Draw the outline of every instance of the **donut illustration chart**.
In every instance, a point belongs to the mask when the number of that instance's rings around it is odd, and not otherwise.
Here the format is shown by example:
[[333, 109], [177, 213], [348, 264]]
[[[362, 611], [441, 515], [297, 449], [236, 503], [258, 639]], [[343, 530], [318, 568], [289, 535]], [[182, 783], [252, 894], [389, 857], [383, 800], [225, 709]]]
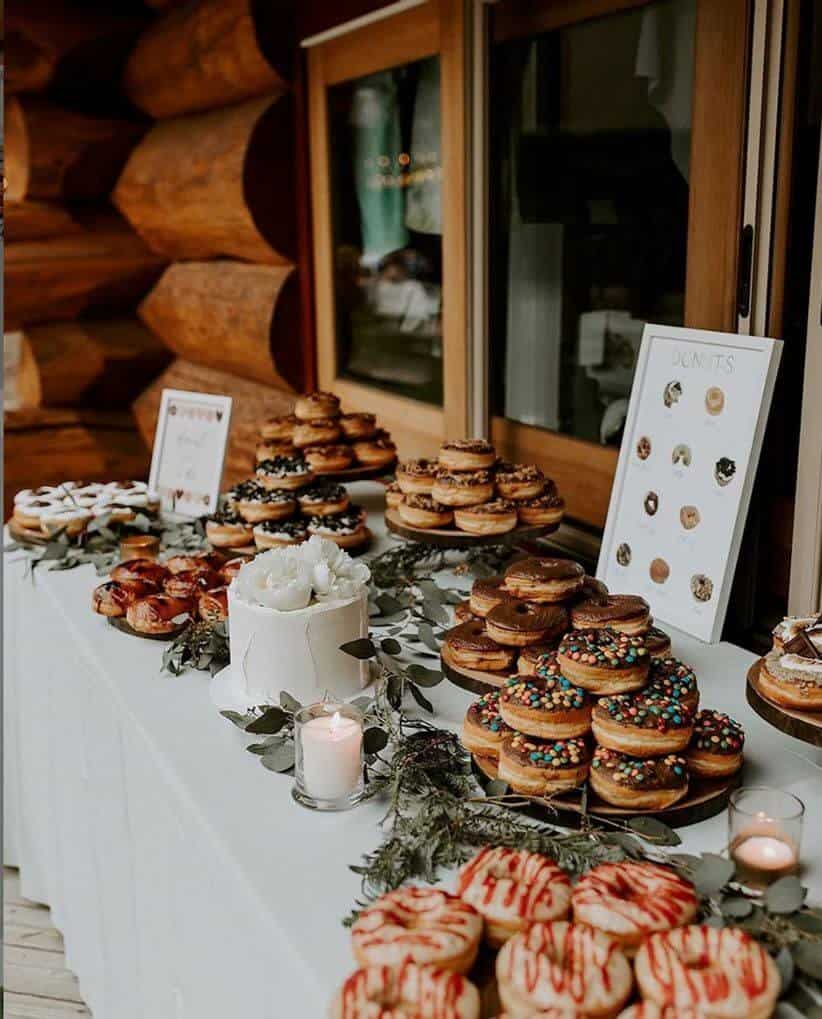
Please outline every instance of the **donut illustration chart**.
[[703, 574], [695, 574], [691, 577], [690, 588], [694, 598], [699, 602], [709, 602], [712, 596], [714, 587], [713, 582], [708, 576]]
[[652, 581], [657, 584], [664, 584], [668, 579], [671, 572], [670, 567], [665, 558], [657, 557], [650, 563], [649, 570], [649, 574]]
[[636, 450], [638, 458], [643, 461], [647, 460], [652, 451], [652, 444], [650, 438], [646, 436], [641, 436], [636, 445]]
[[629, 544], [623, 542], [618, 546], [615, 554], [617, 563], [621, 566], [626, 567], [630, 564], [632, 556], [631, 548]]
[[646, 515], [655, 516], [659, 508], [659, 497], [657, 493], [653, 491], [649, 491], [645, 496], [643, 504]]
[[681, 382], [677, 380], [672, 380], [665, 385], [663, 392], [663, 402], [665, 407], [669, 408], [678, 403], [683, 394], [683, 388]]
[[736, 464], [734, 460], [727, 457], [721, 457], [715, 462], [714, 472], [714, 476], [717, 483], [720, 487], [725, 487], [731, 483], [735, 476], [736, 472]]
[[712, 386], [707, 389], [705, 396], [705, 408], [709, 415], [713, 416], [717, 416], [721, 414], [725, 405], [725, 396], [723, 390], [718, 386]]
[[701, 515], [699, 509], [694, 505], [686, 505], [681, 507], [679, 514], [681, 526], [686, 530], [692, 530], [698, 526], [701, 521]]
[[671, 457], [673, 465], [680, 465], [686, 467], [690, 467], [693, 457], [690, 446], [685, 443], [678, 443], [673, 449]]

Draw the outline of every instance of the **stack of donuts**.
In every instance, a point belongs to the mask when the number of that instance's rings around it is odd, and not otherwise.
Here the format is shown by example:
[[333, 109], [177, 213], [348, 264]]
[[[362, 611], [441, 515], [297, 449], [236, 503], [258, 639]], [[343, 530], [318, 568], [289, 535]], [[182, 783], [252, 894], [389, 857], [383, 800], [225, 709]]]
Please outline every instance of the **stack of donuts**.
[[397, 467], [396, 482], [387, 488], [386, 502], [410, 526], [423, 529], [441, 529], [455, 527], [470, 534], [483, 535], [505, 534], [519, 525], [558, 525], [564, 513], [564, 502], [557, 492], [556, 486], [536, 465], [512, 463], [498, 459], [493, 445], [484, 440], [466, 439], [446, 442], [441, 446], [437, 460], [421, 459], [403, 461]]
[[249, 557], [241, 556], [227, 560], [221, 553], [212, 552], [193, 555], [173, 555], [164, 562], [146, 558], [138, 558], [119, 563], [110, 571], [110, 580], [95, 588], [92, 597], [92, 607], [95, 612], [107, 617], [124, 620], [136, 633], [152, 636], [174, 636], [193, 620], [200, 619], [211, 623], [226, 620], [228, 612], [227, 590], [232, 579]]
[[159, 498], [143, 481], [128, 481], [101, 483], [76, 480], [63, 482], [57, 485], [23, 490], [16, 494], [11, 522], [17, 529], [34, 537], [46, 538], [58, 532], [74, 536], [81, 534], [94, 519], [105, 515], [111, 521], [127, 523], [133, 520], [138, 513], [155, 514], [159, 508]]
[[611, 595], [597, 582], [586, 578], [581, 567], [569, 560], [527, 559], [513, 562], [504, 576], [475, 582], [469, 602], [457, 607], [464, 620], [446, 634], [443, 652], [445, 663], [474, 670], [494, 670], [500, 688], [484, 695], [467, 709], [461, 740], [485, 772], [506, 781], [516, 793], [544, 797], [578, 787], [588, 780], [601, 799], [617, 807], [661, 811], [687, 795], [690, 777], [711, 778], [729, 776], [741, 768], [744, 734], [740, 725], [722, 712], [699, 709], [699, 694], [694, 670], [670, 655], [670, 638], [652, 625], [647, 603], [636, 595]]
[[808, 711], [822, 711], [822, 614], [802, 617], [787, 617], [773, 630], [773, 648], [764, 659], [759, 675], [759, 685], [762, 692], [767, 698], [780, 706]]
[[376, 416], [372, 413], [342, 413], [339, 399], [335, 394], [327, 392], [313, 392], [297, 398], [293, 414], [270, 418], [261, 427], [261, 437], [256, 450], [257, 463], [261, 464], [273, 459], [303, 455], [314, 475], [331, 474], [354, 467], [390, 468], [396, 460], [397, 451], [389, 433], [377, 427]]
[[469, 975], [483, 940], [497, 954], [494, 968], [504, 1019], [523, 1019], [607, 1016], [629, 1019], [722, 1016], [726, 1019], [765, 1019], [773, 1013], [781, 985], [778, 968], [766, 950], [743, 930], [694, 924], [699, 900], [692, 884], [667, 867], [648, 862], [606, 863], [593, 868], [573, 886], [570, 876], [553, 861], [539, 854], [505, 847], [487, 847], [459, 870], [455, 895], [437, 888], [405, 887], [385, 895], [361, 913], [352, 928], [353, 953], [360, 968], [348, 977], [331, 1002], [330, 1019], [371, 1019], [378, 1016], [412, 1016], [416, 1019], [480, 1019], [481, 996]]

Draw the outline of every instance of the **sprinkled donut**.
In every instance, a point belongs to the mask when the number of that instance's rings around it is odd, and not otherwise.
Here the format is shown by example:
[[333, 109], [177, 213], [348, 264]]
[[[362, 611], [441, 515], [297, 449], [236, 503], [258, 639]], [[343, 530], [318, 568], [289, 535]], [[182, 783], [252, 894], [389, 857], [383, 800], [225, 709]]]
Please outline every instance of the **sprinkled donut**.
[[463, 976], [429, 965], [420, 965], [407, 961], [398, 967], [372, 966], [358, 969], [347, 978], [333, 1000], [330, 1011], [330, 1019], [416, 1019], [429, 1016], [439, 1019], [478, 1019], [480, 1012], [480, 998], [476, 987]]
[[660, 757], [639, 758], [599, 746], [594, 752], [589, 779], [591, 787], [602, 800], [615, 806], [659, 810], [672, 805], [682, 799], [687, 793], [689, 784], [689, 773], [686, 760], [682, 755], [670, 754]]
[[696, 676], [692, 668], [677, 659], [668, 656], [662, 657], [656, 656], [652, 658], [648, 678], [648, 684], [643, 692], [647, 697], [673, 699], [687, 706], [692, 712], [696, 712], [699, 704], [699, 693]]
[[500, 712], [505, 722], [518, 731], [543, 738], [562, 739], [584, 735], [591, 727], [591, 698], [584, 689], [575, 686], [563, 675], [556, 661], [556, 654], [552, 652], [544, 656], [535, 676], [515, 676], [506, 681], [500, 692]]
[[643, 997], [657, 1004], [694, 1008], [707, 1019], [764, 1019], [772, 1014], [780, 988], [780, 978], [776, 965], [764, 947], [739, 928], [716, 929], [705, 925], [694, 925], [656, 934], [646, 939], [636, 956], [636, 976]]
[[646, 684], [650, 660], [643, 637], [619, 633], [609, 628], [581, 631], [572, 630], [563, 637], [558, 649], [558, 661], [565, 675], [576, 684], [600, 696], [621, 693], [638, 689]]
[[605, 1016], [615, 1014], [629, 997], [632, 987], [631, 966], [618, 945], [599, 932], [583, 925], [555, 921], [550, 923], [535, 923], [509, 940], [501, 949], [497, 958], [496, 972], [501, 1002], [514, 1016], [529, 1016], [541, 1009], [564, 1009], [568, 1015]]
[[557, 792], [575, 788], [584, 782], [588, 774], [591, 760], [591, 751], [585, 739], [545, 740], [518, 732], [505, 735], [501, 745], [498, 771], [500, 779], [508, 783], [515, 792], [525, 795], [545, 796]]
[[397, 966], [407, 959], [423, 964], [431, 964], [459, 973], [467, 973], [476, 958], [483, 927], [482, 918], [473, 907], [459, 898], [440, 889], [410, 886], [398, 889], [383, 896], [360, 914], [352, 927], [353, 955], [360, 966], [383, 965]]
[[692, 711], [679, 701], [663, 697], [648, 697], [642, 691], [632, 694], [622, 694], [599, 699], [592, 712], [592, 727], [596, 741], [601, 745], [620, 752], [642, 757], [674, 753], [685, 749], [690, 741], [693, 730], [694, 717]]
[[575, 922], [588, 924], [610, 937], [626, 951], [632, 953], [647, 935], [680, 927], [691, 922], [697, 911], [697, 898], [693, 885], [669, 868], [650, 863], [628, 862], [602, 864], [592, 869], [579, 880], [572, 893], [572, 908]]
[[744, 734], [743, 726], [726, 714], [715, 710], [703, 709], [696, 716], [693, 734], [687, 753], [688, 763], [691, 773], [700, 777], [714, 777], [734, 774], [741, 767], [743, 758]]
[[477, 757], [482, 758], [496, 765], [499, 757], [499, 750], [504, 736], [511, 731], [500, 715], [498, 691], [492, 691], [482, 696], [469, 706], [462, 726], [461, 741], [464, 747]]
[[669, 656], [671, 651], [671, 642], [670, 637], [664, 630], [654, 625], [650, 625], [644, 636], [645, 647], [652, 658], [664, 658]]
[[396, 470], [397, 485], [404, 494], [426, 494], [430, 496], [438, 468], [437, 462], [426, 458], [402, 461], [398, 466]]
[[563, 918], [567, 915], [570, 903], [571, 885], [567, 874], [553, 861], [539, 854], [503, 847], [486, 847], [472, 860], [463, 866], [458, 876], [457, 893], [484, 917], [486, 938], [493, 947], [498, 947], [533, 922], [546, 922]]

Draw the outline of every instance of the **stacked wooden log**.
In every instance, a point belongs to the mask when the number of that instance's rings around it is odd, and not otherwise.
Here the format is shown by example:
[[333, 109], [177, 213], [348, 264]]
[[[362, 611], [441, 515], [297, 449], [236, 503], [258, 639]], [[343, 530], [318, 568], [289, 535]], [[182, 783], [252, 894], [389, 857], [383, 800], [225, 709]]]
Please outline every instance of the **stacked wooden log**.
[[226, 474], [227, 484], [246, 476], [252, 466], [256, 420], [290, 408], [289, 390], [303, 387], [296, 278], [293, 167], [294, 109], [288, 84], [291, 35], [287, 25], [271, 23], [273, 6], [248, 0], [198, 0], [184, 4], [155, 0], [163, 8], [141, 35], [127, 61], [123, 77], [124, 90], [136, 107], [158, 120], [131, 153], [113, 191], [113, 203], [153, 253], [173, 261], [138, 308], [139, 316], [177, 358], [135, 403], [135, 413], [146, 442], [152, 442], [161, 390], [168, 387], [224, 393], [235, 398]]

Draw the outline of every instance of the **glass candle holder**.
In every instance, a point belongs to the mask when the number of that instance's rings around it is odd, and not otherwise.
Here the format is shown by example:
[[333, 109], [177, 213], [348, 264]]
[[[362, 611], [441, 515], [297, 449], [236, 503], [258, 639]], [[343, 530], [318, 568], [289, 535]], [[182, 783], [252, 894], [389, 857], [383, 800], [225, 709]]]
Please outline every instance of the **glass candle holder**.
[[356, 708], [348, 704], [326, 701], [301, 708], [294, 717], [295, 765], [295, 780], [292, 795], [297, 802], [312, 809], [331, 811], [347, 810], [362, 798], [364, 788], [363, 775], [363, 714]]
[[796, 872], [799, 867], [804, 805], [800, 799], [788, 792], [761, 786], [737, 788], [731, 795], [729, 809], [729, 852], [736, 866], [736, 881], [753, 888], [763, 888], [779, 878]]
[[137, 558], [147, 558], [154, 559], [158, 558], [160, 550], [160, 540], [158, 536], [141, 534], [132, 534], [121, 539], [119, 546], [121, 562]]

